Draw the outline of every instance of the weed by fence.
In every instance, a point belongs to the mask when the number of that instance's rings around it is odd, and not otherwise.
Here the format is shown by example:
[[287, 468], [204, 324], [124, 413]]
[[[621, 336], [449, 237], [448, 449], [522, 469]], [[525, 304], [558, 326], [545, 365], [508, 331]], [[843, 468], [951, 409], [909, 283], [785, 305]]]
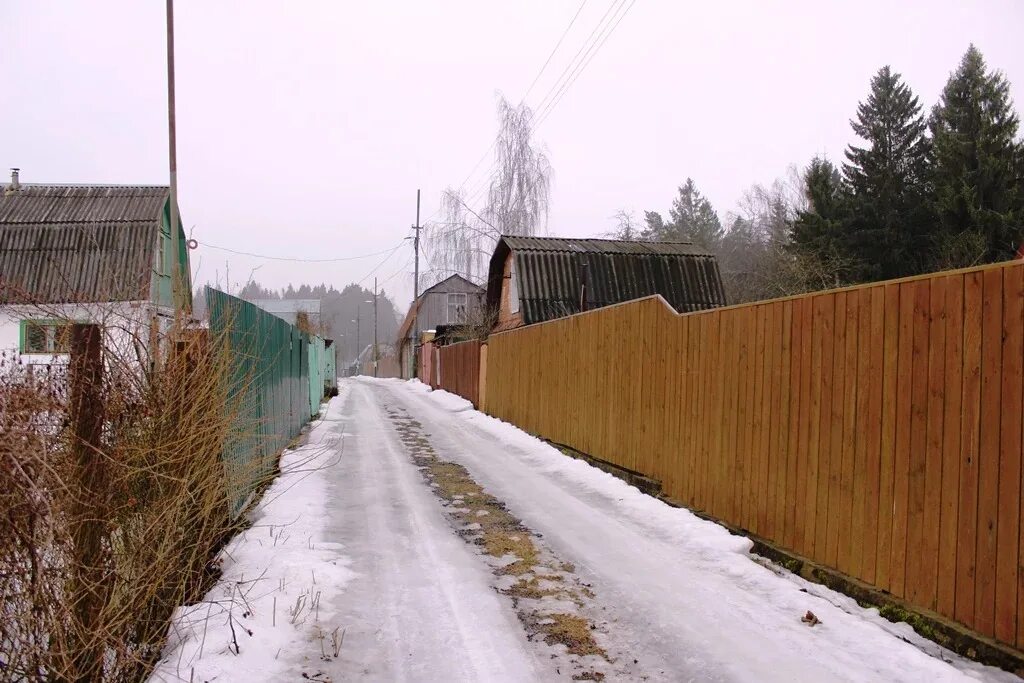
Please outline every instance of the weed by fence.
[[215, 551], [242, 523], [237, 514], [247, 498], [274, 474], [278, 454], [318, 409], [322, 388], [323, 355], [310, 350], [318, 343], [277, 318], [272, 322], [232, 304], [232, 298], [215, 292], [210, 330], [185, 329], [181, 324], [142, 343], [144, 337], [129, 325], [111, 336], [92, 324], [73, 327], [71, 363], [25, 367], [15, 355], [0, 359], [0, 510], [0, 675], [0, 679], [29, 681], [78, 680], [119, 682], [143, 680], [161, 651], [174, 609], [200, 599], [217, 573]]

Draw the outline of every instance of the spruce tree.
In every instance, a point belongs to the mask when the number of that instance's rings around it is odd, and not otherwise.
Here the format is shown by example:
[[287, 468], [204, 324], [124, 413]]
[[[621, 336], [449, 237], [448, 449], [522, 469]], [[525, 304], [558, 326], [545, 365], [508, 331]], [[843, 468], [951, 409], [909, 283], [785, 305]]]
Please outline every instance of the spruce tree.
[[929, 143], [925, 135], [926, 125], [918, 99], [897, 73], [885, 66], [871, 79], [871, 90], [866, 101], [859, 104], [856, 118], [850, 122], [855, 134], [869, 144], [862, 147], [851, 145], [846, 152], [848, 163], [844, 164], [844, 174], [851, 193], [848, 221], [844, 229], [846, 246], [853, 258], [861, 264], [861, 272], [854, 274], [856, 280], [888, 279], [918, 272], [922, 266], [923, 243], [929, 242], [927, 235], [933, 223], [928, 213], [927, 180]]
[[984, 260], [993, 261], [1011, 257], [1020, 244], [1022, 237], [1021, 145], [1016, 138], [1019, 122], [1011, 101], [1008, 82], [1001, 72], [988, 70], [980, 51], [971, 45], [945, 86], [929, 121], [933, 142], [934, 194], [935, 208], [946, 238], [952, 240], [973, 233], [985, 244]]
[[686, 182], [679, 189], [678, 194], [669, 211], [671, 221], [664, 225], [662, 241], [689, 241], [713, 252], [717, 248], [724, 234], [721, 222], [710, 203], [700, 192], [691, 178], [687, 178]]
[[800, 259], [802, 269], [810, 272], [796, 274], [809, 283], [816, 282], [831, 286], [850, 283], [860, 269], [859, 260], [851, 251], [846, 228], [849, 216], [850, 196], [842, 176], [834, 164], [824, 158], [815, 157], [803, 175], [808, 209], [798, 212], [790, 233], [789, 250]]

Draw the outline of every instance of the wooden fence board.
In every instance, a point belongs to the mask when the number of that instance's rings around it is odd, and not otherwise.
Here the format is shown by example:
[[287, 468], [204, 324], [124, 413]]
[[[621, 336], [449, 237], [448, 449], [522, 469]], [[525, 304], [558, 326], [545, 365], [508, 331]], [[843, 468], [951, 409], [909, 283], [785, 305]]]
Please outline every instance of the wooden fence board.
[[814, 554], [813, 559], [823, 563], [828, 563], [828, 554], [829, 488], [831, 475], [833, 382], [834, 374], [835, 325], [836, 297], [818, 297], [822, 312], [821, 318], [820, 343], [821, 347], [820, 396], [818, 420], [819, 428], [817, 444], [817, 476], [815, 482], [816, 500], [814, 510], [815, 517]]
[[[835, 307], [832, 337], [834, 341], [832, 371], [832, 391], [829, 408], [826, 412], [828, 416], [827, 430], [828, 436], [828, 466], [825, 487], [827, 498], [827, 513], [827, 521], [825, 533], [826, 552], [823, 561], [830, 566], [838, 567], [838, 549], [840, 533], [841, 484], [843, 444], [843, 426], [845, 391], [845, 348], [847, 315], [846, 317], [848, 292], [839, 292], [835, 298]], [[821, 430], [826, 430], [824, 423]]]
[[924, 494], [921, 595], [917, 600], [933, 609], [937, 609], [937, 577], [942, 494], [942, 460], [944, 429], [946, 338], [946, 278], [930, 279], [930, 291], [927, 338], [925, 342], [928, 350], [927, 357], [928, 368], [926, 416]]
[[930, 282], [918, 281], [912, 284], [913, 304], [911, 355], [910, 440], [907, 482], [907, 537], [905, 567], [905, 595], [912, 600], [920, 599], [923, 586], [923, 553], [925, 486], [928, 388], [928, 347]]
[[946, 309], [944, 418], [943, 433], [940, 516], [937, 579], [937, 611], [946, 617], [954, 618], [958, 546], [957, 539], [959, 487], [959, 467], [963, 361], [963, 295], [964, 281], [962, 276], [955, 275], [945, 278]]
[[981, 427], [979, 435], [979, 469], [978, 528], [976, 567], [977, 580], [975, 598], [975, 629], [986, 635], [994, 635], [995, 580], [999, 479], [999, 447], [1000, 425], [1002, 326], [1002, 273], [996, 269], [984, 272], [982, 308], [982, 376], [981, 398], [984, 408], [981, 413]]
[[855, 476], [856, 424], [857, 404], [858, 356], [857, 342], [858, 335], [860, 292], [852, 291], [848, 293], [846, 305], [844, 373], [844, 386], [842, 410], [841, 467], [839, 486], [839, 528], [836, 566], [844, 573], [855, 575], [851, 570], [852, 525], [854, 501], [853, 496], [853, 480]]
[[862, 352], [869, 357], [867, 377], [865, 385], [868, 394], [866, 420], [862, 431], [866, 444], [866, 487], [864, 493], [864, 537], [863, 565], [859, 578], [872, 585], [878, 579], [878, 550], [880, 531], [879, 503], [882, 499], [881, 437], [882, 427], [882, 405], [884, 385], [885, 313], [884, 288], [876, 287], [869, 290], [870, 294], [870, 325], [868, 334], [859, 340]]
[[955, 618], [969, 627], [974, 627], [976, 581], [979, 459], [981, 382], [983, 273], [969, 273], [965, 275], [964, 298], [964, 363], [963, 367], [958, 524], [958, 540]]
[[820, 350], [815, 361], [814, 340], [814, 298], [798, 299], [802, 311], [800, 333], [801, 343], [800, 366], [800, 393], [799, 432], [795, 468], [796, 494], [793, 499], [793, 519], [795, 540], [792, 546], [796, 551], [808, 557], [812, 554], [814, 532], [812, 511], [815, 503], [813, 484], [808, 483], [811, 478], [811, 438], [817, 434], [817, 402], [820, 398], [815, 387], [816, 383], [812, 378], [816, 365], [820, 374]]
[[1024, 382], [1022, 375], [1022, 336], [1024, 332], [1024, 301], [1021, 297], [1021, 268], [1002, 270], [1003, 279], [1001, 373], [1000, 442], [995, 605], [995, 637], [1002, 642], [1015, 642], [1017, 629], [1018, 548], [1020, 532], [1021, 456], [1021, 439], [1022, 389]]

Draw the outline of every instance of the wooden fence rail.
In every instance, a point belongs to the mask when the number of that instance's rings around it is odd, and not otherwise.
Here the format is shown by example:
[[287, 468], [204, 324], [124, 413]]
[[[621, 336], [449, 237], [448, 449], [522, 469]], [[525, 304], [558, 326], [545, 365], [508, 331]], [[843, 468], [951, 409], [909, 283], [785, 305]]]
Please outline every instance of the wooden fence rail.
[[678, 316], [657, 296], [495, 335], [489, 341], [485, 410], [529, 431], [661, 481], [668, 496], [776, 544], [1011, 645], [1024, 650], [1024, 503], [1022, 497], [1022, 406], [1024, 351], [1024, 263], [1018, 261]]

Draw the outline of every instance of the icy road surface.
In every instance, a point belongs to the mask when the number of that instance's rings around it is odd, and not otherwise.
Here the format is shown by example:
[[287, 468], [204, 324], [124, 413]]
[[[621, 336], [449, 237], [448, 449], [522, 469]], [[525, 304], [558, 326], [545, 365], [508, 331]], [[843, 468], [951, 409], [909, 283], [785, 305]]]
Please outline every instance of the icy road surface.
[[[890, 623], [846, 597], [759, 563], [748, 553], [749, 541], [680, 509], [670, 507], [504, 423], [475, 411], [462, 399], [411, 381], [348, 379], [304, 449], [321, 444], [321, 464], [302, 486], [292, 486], [256, 511], [256, 524], [288, 519], [323, 556], [313, 557], [294, 543], [256, 544], [258, 535], [247, 532], [229, 548], [234, 559], [225, 560], [225, 577], [258, 576], [270, 587], [246, 602], [251, 635], [234, 648], [229, 631], [211, 619], [204, 632], [204, 653], [197, 656], [197, 634], [169, 646], [157, 680], [275, 680], [452, 682], [569, 680], [591, 669], [611, 680], [684, 681], [888, 681], [1019, 680], [1009, 674], [969, 662], [917, 636], [908, 626]], [[496, 590], [501, 584], [480, 548], [463, 539], [409, 452], [410, 437], [428, 443], [438, 459], [461, 464], [474, 481], [526, 526], [546, 553], [572, 568], [577, 582], [593, 590], [581, 608], [607, 658], [589, 657], [592, 667], [573, 666], [562, 644], [547, 644], [529, 631], [513, 598]], [[278, 597], [275, 625], [268, 613], [275, 589], [292, 561], [312, 580], [293, 579], [292, 587], [317, 597], [316, 612], [291, 625]], [[417, 436], [400, 435], [393, 420], [398, 413], [419, 426]], [[822, 622], [812, 627], [800, 620], [809, 609]]]

